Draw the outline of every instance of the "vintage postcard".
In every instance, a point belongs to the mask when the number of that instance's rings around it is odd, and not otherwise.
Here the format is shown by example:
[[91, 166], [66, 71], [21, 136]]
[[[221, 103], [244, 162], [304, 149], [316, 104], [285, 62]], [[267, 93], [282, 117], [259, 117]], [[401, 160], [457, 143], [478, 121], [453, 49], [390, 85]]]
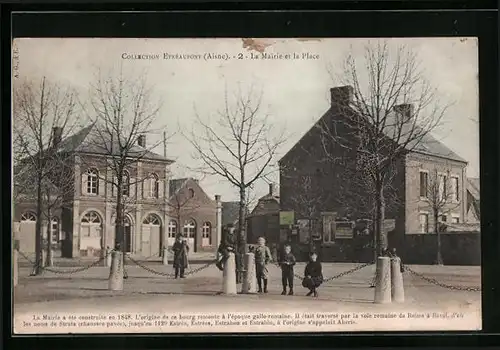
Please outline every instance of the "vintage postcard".
[[136, 39], [70, 38], [18, 38], [13, 41], [12, 64], [13, 99], [12, 120], [13, 188], [12, 248], [13, 334], [130, 333], [322, 332], [481, 330], [481, 305], [478, 68], [478, 42], [475, 37], [451, 38], [288, 38]]

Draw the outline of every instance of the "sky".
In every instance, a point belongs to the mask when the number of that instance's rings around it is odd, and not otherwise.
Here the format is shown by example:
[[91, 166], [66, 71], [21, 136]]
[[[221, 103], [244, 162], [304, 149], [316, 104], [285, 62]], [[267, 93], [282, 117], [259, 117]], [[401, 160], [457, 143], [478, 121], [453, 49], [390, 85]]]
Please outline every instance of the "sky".
[[[168, 134], [167, 156], [176, 161], [172, 169], [174, 177], [201, 177], [191, 169], [200, 165], [193, 158], [194, 150], [183, 134], [189, 133], [196, 124], [196, 116], [214, 127], [215, 116], [224, 107], [225, 91], [234, 92], [238, 87], [247, 92], [252, 85], [255, 91], [262, 92], [261, 112], [267, 115], [272, 126], [270, 137], [278, 137], [283, 131], [287, 139], [280, 148], [274, 162], [275, 164], [329, 108], [329, 89], [338, 85], [327, 69], [339, 70], [347, 53], [361, 54], [364, 45], [377, 39], [330, 38], [314, 39], [165, 39], [63, 38], [37, 39], [21, 38], [13, 42], [17, 53], [14, 64], [20, 79], [38, 79], [43, 76], [55, 82], [71, 86], [77, 90], [81, 101], [85, 101], [97, 68], [109, 71], [121, 66], [126, 75], [135, 76], [145, 74], [155, 97], [162, 101], [162, 107], [154, 124], [155, 134], [148, 136], [148, 144], [159, 144], [163, 130]], [[467, 173], [469, 177], [479, 177], [479, 144], [478, 55], [477, 38], [449, 38], [397, 38], [385, 39], [391, 49], [403, 44], [417, 54], [426, 79], [436, 90], [440, 101], [449, 106], [440, 126], [433, 135], [468, 162]], [[219, 193], [224, 201], [238, 200], [238, 191], [224, 179], [216, 176], [204, 176], [200, 183], [210, 198]], [[252, 59], [252, 55], [260, 55], [259, 50], [268, 54], [283, 55], [297, 53], [299, 58]], [[256, 184], [252, 197], [257, 198], [268, 192], [268, 183], [263, 180]], [[137, 54], [158, 55], [152, 59], [131, 59]], [[207, 54], [222, 55], [223, 59], [207, 59]], [[159, 145], [155, 151], [163, 155], [163, 146]], [[278, 181], [278, 175], [274, 174], [273, 181]], [[174, 55], [190, 55], [183, 58]]]

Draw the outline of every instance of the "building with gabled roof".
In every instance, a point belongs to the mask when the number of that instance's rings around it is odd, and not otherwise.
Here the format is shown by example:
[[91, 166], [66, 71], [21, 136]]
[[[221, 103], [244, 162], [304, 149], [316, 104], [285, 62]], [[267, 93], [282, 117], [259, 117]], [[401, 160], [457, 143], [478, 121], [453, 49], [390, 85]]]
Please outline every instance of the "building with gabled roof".
[[214, 252], [217, 248], [216, 215], [217, 203], [207, 195], [200, 185], [198, 180], [193, 178], [179, 178], [169, 180], [169, 194], [168, 203], [169, 217], [167, 235], [168, 245], [172, 246], [175, 241], [175, 237], [180, 233], [188, 239], [188, 244], [194, 252]]
[[[331, 88], [331, 106], [324, 114], [279, 161], [280, 173], [280, 210], [300, 212], [295, 197], [307, 198], [308, 194], [314, 194], [315, 198], [309, 198], [316, 206], [313, 220], [321, 235], [321, 245], [325, 252], [323, 258], [328, 259], [328, 248], [346, 241], [337, 237], [335, 222], [338, 218], [349, 217], [355, 220], [363, 218], [371, 208], [367, 207], [366, 190], [348, 177], [340, 176], [343, 170], [340, 165], [334, 165], [327, 160], [321, 134], [320, 122], [335, 127], [335, 121], [345, 119], [346, 107], [351, 103], [353, 96], [352, 86]], [[467, 178], [466, 173], [467, 162], [430, 134], [424, 134], [420, 143], [408, 145], [410, 150], [401, 157], [395, 160], [391, 189], [390, 193], [386, 193], [386, 219], [395, 219], [395, 228], [389, 244], [395, 246], [403, 244], [405, 235], [414, 234], [432, 234], [433, 221], [426, 195], [429, 184], [429, 172], [439, 171], [441, 181], [451, 184], [455, 195], [450, 210], [439, 216], [442, 220], [454, 223], [463, 223], [466, 219]], [[400, 105], [387, 118], [412, 117], [412, 105]], [[328, 157], [336, 156], [340, 159], [345, 159], [347, 151], [340, 146], [331, 145]], [[310, 181], [309, 189], [305, 190], [300, 184], [305, 177]], [[363, 178], [362, 169], [358, 169], [352, 176]], [[391, 128], [383, 130], [391, 143]], [[296, 214], [295, 220], [309, 219]], [[343, 231], [341, 237], [347, 237]], [[350, 137], [346, 132], [343, 137]], [[337, 129], [337, 133], [345, 132]]]

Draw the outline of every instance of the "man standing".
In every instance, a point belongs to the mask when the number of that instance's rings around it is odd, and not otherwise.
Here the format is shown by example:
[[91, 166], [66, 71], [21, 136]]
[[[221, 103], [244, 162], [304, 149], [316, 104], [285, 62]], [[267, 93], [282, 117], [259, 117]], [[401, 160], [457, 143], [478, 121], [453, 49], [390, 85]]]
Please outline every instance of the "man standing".
[[189, 247], [187, 244], [187, 240], [180, 235], [179, 235], [176, 240], [172, 248], [174, 254], [174, 258], [173, 265], [175, 272], [175, 278], [185, 278], [185, 270], [188, 266], [188, 257]]
[[223, 232], [223, 238], [218, 248], [217, 253], [217, 261], [216, 265], [218, 269], [222, 271], [224, 270], [224, 266], [228, 258], [230, 253], [235, 253], [236, 243], [236, 238], [234, 233], [235, 229], [232, 224], [229, 224]]
[[[255, 250], [255, 261], [256, 273], [258, 285], [258, 293], [269, 293], [267, 288], [268, 284], [268, 272], [267, 265], [271, 260], [271, 254], [270, 249], [266, 246], [266, 242], [265, 238], [261, 237], [258, 240], [258, 245]], [[264, 289], [262, 289], [262, 281], [264, 286]]]

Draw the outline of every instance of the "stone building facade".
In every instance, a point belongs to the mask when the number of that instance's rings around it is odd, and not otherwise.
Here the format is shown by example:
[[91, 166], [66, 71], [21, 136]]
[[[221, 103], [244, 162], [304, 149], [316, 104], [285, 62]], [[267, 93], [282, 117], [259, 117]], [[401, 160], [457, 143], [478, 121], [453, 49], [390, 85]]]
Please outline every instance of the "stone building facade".
[[[180, 232], [187, 236], [193, 251], [216, 250], [216, 202], [209, 199], [194, 179], [182, 179], [181, 185], [171, 191], [171, 177], [170, 166], [174, 161], [147, 150], [146, 137], [142, 135], [133, 151], [141, 156], [135, 161], [131, 161], [124, 174], [122, 194], [125, 211], [125, 224], [124, 233], [125, 250], [133, 255], [145, 257], [158, 256], [162, 253], [162, 247], [171, 245], [176, 234]], [[59, 140], [58, 150], [68, 154], [69, 164], [73, 170], [72, 181], [72, 190], [64, 194], [66, 205], [55, 211], [51, 221], [42, 219], [42, 232], [51, 232], [54, 241], [58, 242], [62, 257], [99, 256], [108, 247], [114, 247], [116, 236], [115, 222], [116, 214], [116, 194], [117, 188], [113, 180], [114, 172], [110, 166], [110, 155], [99, 151], [92, 136], [94, 126], [92, 125], [63, 140]], [[18, 237], [20, 242], [20, 250], [26, 253], [35, 252], [35, 240], [36, 206], [33, 201], [19, 199], [14, 202], [14, 221], [20, 222]], [[179, 216], [173, 205], [174, 198], [190, 196], [189, 201], [192, 206], [189, 216], [185, 211]]]

